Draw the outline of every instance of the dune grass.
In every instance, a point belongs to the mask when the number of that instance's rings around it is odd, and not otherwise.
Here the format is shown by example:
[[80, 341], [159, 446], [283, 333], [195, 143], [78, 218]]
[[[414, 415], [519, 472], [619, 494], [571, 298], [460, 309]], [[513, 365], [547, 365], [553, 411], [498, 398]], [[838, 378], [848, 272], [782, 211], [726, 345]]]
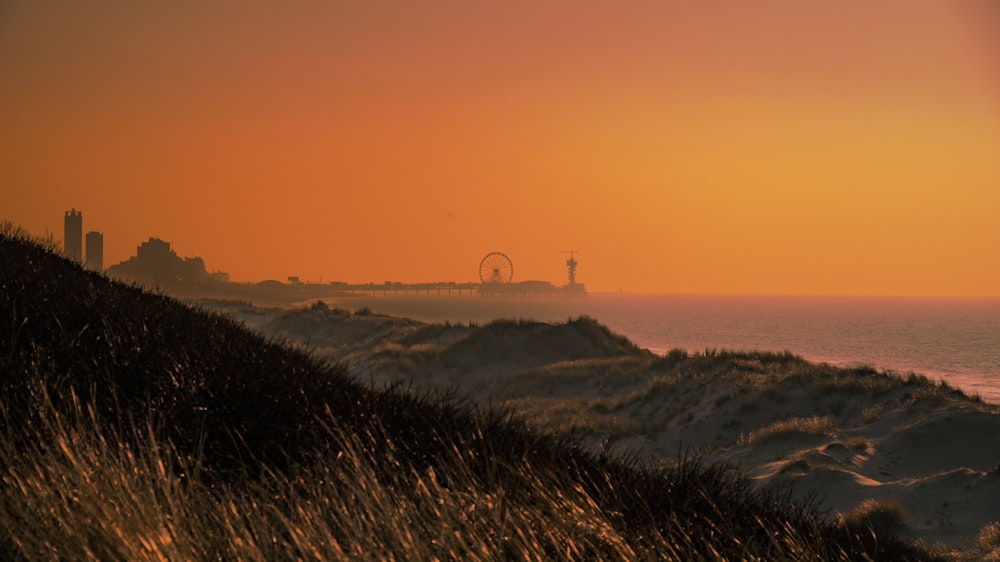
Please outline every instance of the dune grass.
[[813, 435], [834, 436], [839, 427], [835, 420], [828, 416], [813, 416], [809, 417], [795, 417], [779, 421], [739, 437], [737, 445], [742, 446], [754, 446], [783, 437], [802, 435]]
[[629, 459], [588, 452], [567, 437], [530, 431], [505, 412], [479, 409], [453, 399], [396, 388], [374, 389], [349, 378], [344, 367], [323, 362], [303, 351], [250, 333], [237, 323], [83, 270], [8, 224], [0, 232], [0, 440], [0, 557], [15, 560], [274, 560], [279, 559], [630, 560], [788, 560], [931, 559], [920, 547], [840, 526], [778, 491], [757, 489], [732, 469], [687, 460], [667, 469], [645, 466]]
[[984, 560], [1000, 560], [1000, 521], [994, 521], [984, 526], [980, 531], [977, 538], [977, 545]]
[[878, 500], [871, 498], [865, 500], [846, 514], [841, 514], [840, 519], [848, 528], [864, 533], [869, 533], [874, 537], [888, 537], [893, 536], [905, 525], [907, 518], [906, 511], [899, 502], [890, 500]]

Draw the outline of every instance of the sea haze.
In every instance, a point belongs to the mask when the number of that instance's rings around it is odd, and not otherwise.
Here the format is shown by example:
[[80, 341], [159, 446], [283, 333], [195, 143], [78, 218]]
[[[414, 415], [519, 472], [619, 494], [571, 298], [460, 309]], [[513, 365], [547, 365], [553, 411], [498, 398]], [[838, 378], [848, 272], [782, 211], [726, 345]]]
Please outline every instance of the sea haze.
[[387, 296], [334, 299], [329, 303], [345, 308], [370, 307], [373, 311], [431, 322], [484, 322], [497, 318], [520, 318], [551, 322], [587, 314], [643, 347], [660, 354], [677, 347], [693, 352], [715, 349], [790, 351], [812, 361], [843, 365], [859, 363], [906, 373], [911, 371], [950, 383], [994, 403], [1000, 403], [1000, 299], [747, 296], [704, 296], [593, 294], [583, 298], [486, 298], [475, 296]]

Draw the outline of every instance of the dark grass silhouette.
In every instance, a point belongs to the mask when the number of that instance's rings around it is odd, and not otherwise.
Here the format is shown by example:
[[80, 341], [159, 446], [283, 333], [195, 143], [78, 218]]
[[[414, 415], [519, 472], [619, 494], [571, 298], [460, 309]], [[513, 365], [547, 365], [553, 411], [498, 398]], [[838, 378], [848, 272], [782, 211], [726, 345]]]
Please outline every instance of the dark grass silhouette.
[[[450, 559], [903, 560], [931, 559], [933, 554], [919, 547], [826, 520], [809, 505], [795, 504], [779, 491], [757, 489], [733, 470], [688, 459], [669, 469], [645, 466], [626, 458], [588, 453], [569, 438], [529, 431], [504, 411], [481, 410], [460, 401], [399, 388], [372, 389], [348, 377], [343, 367], [325, 363], [300, 350], [249, 332], [235, 322], [87, 271], [8, 224], [0, 235], [0, 479], [0, 556], [13, 559]], [[585, 333], [599, 328], [584, 320], [576, 327]]]

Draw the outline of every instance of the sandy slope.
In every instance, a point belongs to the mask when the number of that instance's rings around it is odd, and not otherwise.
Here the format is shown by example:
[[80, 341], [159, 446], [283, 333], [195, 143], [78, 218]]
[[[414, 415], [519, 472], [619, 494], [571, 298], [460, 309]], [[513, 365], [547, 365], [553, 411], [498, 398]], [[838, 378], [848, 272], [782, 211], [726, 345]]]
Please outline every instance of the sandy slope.
[[292, 311], [265, 310], [215, 303], [217, 307], [263, 333], [287, 339], [337, 361], [346, 362], [358, 376], [382, 384], [402, 381], [420, 389], [454, 390], [474, 401], [509, 407], [530, 424], [547, 429], [572, 431], [595, 447], [607, 445], [659, 462], [669, 462], [685, 451], [736, 464], [762, 484], [791, 485], [794, 494], [804, 498], [816, 492], [831, 514], [847, 512], [869, 498], [899, 502], [908, 517], [903, 535], [954, 546], [970, 546], [983, 526], [1000, 518], [1000, 409], [916, 377], [890, 377], [867, 368], [845, 369], [809, 364], [788, 355], [724, 354], [717, 356], [655, 356], [587, 319], [560, 325], [504, 321], [480, 327], [425, 324], [411, 320], [317, 308]]

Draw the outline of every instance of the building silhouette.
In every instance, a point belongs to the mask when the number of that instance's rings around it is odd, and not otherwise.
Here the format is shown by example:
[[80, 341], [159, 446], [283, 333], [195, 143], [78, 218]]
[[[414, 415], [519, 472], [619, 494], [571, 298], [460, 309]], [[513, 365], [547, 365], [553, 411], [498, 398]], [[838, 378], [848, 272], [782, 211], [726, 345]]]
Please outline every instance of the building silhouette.
[[135, 281], [149, 286], [168, 287], [179, 285], [197, 285], [213, 281], [213, 276], [208, 273], [203, 259], [199, 257], [189, 258], [181, 258], [171, 249], [170, 243], [153, 237], [138, 246], [135, 256], [116, 265], [110, 266], [107, 271], [110, 276]]
[[103, 233], [95, 231], [86, 233], [86, 268], [95, 271], [100, 272], [104, 270], [103, 261]]
[[67, 258], [79, 263], [83, 263], [83, 242], [82, 213], [74, 209], [66, 211], [64, 221], [64, 253]]

